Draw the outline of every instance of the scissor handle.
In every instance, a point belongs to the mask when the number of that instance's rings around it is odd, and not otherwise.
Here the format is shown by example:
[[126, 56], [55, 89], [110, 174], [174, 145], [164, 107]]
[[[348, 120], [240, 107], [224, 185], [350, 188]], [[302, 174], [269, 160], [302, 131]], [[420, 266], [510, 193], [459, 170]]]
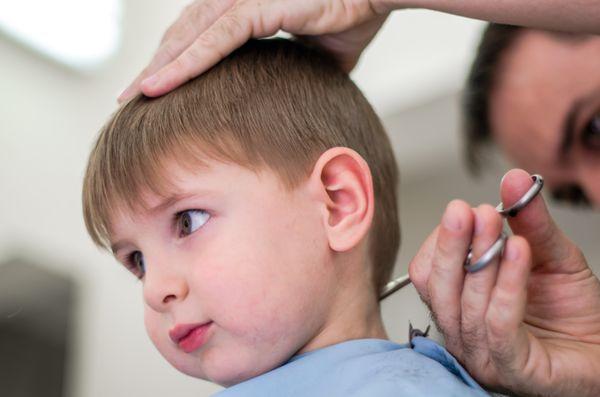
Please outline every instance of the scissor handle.
[[491, 263], [494, 258], [501, 255], [506, 244], [507, 236], [503, 231], [500, 236], [494, 243], [491, 247], [487, 249], [475, 263], [471, 264], [472, 256], [472, 252], [470, 248], [464, 264], [464, 269], [469, 273], [476, 272], [482, 269]]
[[[495, 209], [504, 217], [513, 217], [517, 215], [519, 211], [528, 205], [541, 191], [545, 182], [541, 175], [535, 174], [531, 176], [534, 183], [530, 188], [518, 201], [508, 208], [504, 209], [501, 202]], [[501, 254], [506, 242], [507, 236], [503, 231], [498, 239], [474, 264], [469, 263], [472, 259], [472, 253], [470, 248], [464, 264], [464, 267], [467, 272], [476, 272], [486, 267], [496, 256]], [[391, 295], [405, 286], [411, 283], [408, 273], [395, 279], [386, 284], [380, 295], [380, 301]]]
[[531, 176], [534, 183], [524, 195], [516, 202], [508, 208], [504, 209], [502, 202], [495, 208], [502, 216], [507, 217], [515, 217], [521, 209], [525, 207], [539, 194], [542, 189], [544, 184], [544, 180], [542, 176], [537, 174]]

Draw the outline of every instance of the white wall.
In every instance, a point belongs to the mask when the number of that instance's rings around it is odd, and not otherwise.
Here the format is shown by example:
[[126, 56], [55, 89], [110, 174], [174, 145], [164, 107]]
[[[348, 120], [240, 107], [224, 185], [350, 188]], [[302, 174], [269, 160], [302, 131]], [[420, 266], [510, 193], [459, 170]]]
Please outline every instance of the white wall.
[[[143, 330], [140, 285], [106, 254], [98, 251], [87, 238], [81, 216], [80, 197], [82, 175], [91, 143], [99, 128], [116, 105], [114, 98], [148, 60], [169, 22], [173, 20], [186, 1], [131, 0], [125, 2], [122, 46], [114, 58], [91, 73], [78, 74], [50, 62], [0, 36], [0, 89], [3, 94], [0, 99], [0, 261], [18, 254], [73, 277], [79, 284], [79, 297], [72, 355], [72, 376], [68, 381], [72, 396], [200, 396], [216, 391], [218, 387], [184, 376], [170, 367], [153, 348]], [[361, 86], [384, 115], [402, 167], [401, 209], [404, 239], [397, 272], [405, 272], [408, 261], [428, 231], [432, 229], [442, 213], [444, 204], [454, 197], [471, 198], [475, 201], [497, 201], [496, 176], [491, 177], [484, 187], [474, 185], [459, 167], [456, 127], [456, 97], [452, 94], [461, 81], [478, 24], [461, 18], [412, 11], [394, 17], [369, 51], [355, 75]], [[409, 317], [417, 326], [424, 326], [428, 315], [411, 288], [385, 302], [383, 309], [391, 337], [400, 342], [406, 341]], [[598, 216], [583, 215], [564, 225], [570, 230], [585, 230], [580, 237], [596, 258], [600, 257], [591, 237], [600, 235]]]

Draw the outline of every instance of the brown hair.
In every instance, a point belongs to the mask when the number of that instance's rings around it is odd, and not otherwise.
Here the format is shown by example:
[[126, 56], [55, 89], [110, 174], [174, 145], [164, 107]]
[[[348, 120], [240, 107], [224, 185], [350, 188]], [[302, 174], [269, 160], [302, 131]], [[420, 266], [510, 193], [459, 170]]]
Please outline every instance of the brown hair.
[[288, 40], [251, 40], [206, 73], [164, 96], [155, 99], [139, 96], [122, 106], [103, 127], [90, 156], [83, 187], [83, 211], [87, 230], [97, 245], [107, 248], [109, 243], [110, 219], [116, 204], [125, 204], [127, 209], [134, 210], [141, 205], [138, 195], [146, 189], [163, 196], [169, 187], [163, 166], [169, 160], [176, 160], [186, 167], [202, 165], [201, 155], [218, 160], [229, 161], [254, 170], [266, 166], [278, 175], [287, 188], [292, 189], [307, 178], [320, 154], [332, 147], [343, 146], [356, 150], [369, 163], [374, 183], [375, 211], [373, 225], [369, 235], [369, 247], [375, 288], [378, 292], [390, 278], [399, 246], [400, 235], [397, 205], [398, 169], [389, 141], [379, 120], [368, 102], [346, 74], [341, 71], [332, 59], [318, 51]]
[[468, 76], [463, 96], [463, 131], [465, 136], [464, 145], [468, 167], [472, 173], [479, 174], [481, 170], [481, 164], [490, 159], [486, 150], [490, 146], [492, 134], [489, 115], [491, 93], [494, 87], [501, 62], [505, 54], [511, 47], [524, 28], [516, 26], [490, 23], [484, 29], [477, 51]]

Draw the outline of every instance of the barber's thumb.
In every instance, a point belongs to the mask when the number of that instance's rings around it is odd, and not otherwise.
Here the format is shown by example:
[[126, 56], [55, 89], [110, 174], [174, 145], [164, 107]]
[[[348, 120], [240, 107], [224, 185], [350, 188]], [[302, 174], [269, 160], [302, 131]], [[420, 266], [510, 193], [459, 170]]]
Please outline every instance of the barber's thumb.
[[[559, 263], [570, 257], [573, 251], [574, 245], [557, 226], [550, 215], [542, 195], [538, 195], [514, 217], [507, 218], [514, 234], [523, 236], [530, 244], [535, 264], [544, 263]], [[501, 196], [504, 208], [511, 206], [523, 196], [531, 187], [533, 183], [531, 175], [522, 169], [512, 169], [506, 173], [501, 182]]]
[[433, 259], [439, 228], [436, 228], [427, 238], [409, 265], [409, 275], [412, 283], [423, 301], [429, 306], [430, 304], [430, 296], [428, 288], [428, 283], [431, 272], [433, 261]]

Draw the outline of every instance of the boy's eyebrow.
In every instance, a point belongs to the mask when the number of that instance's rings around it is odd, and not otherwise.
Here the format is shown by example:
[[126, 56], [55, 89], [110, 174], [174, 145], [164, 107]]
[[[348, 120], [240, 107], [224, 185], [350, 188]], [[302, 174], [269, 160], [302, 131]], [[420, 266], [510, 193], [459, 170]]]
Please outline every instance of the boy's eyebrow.
[[[153, 207], [148, 209], [147, 212], [151, 214], [155, 214], [164, 210], [168, 208], [183, 199], [193, 196], [193, 194], [189, 194], [185, 195], [181, 194], [174, 194], [162, 200], [158, 204]], [[115, 254], [123, 246], [128, 244], [128, 240], [120, 240], [111, 244], [111, 251]]]
[[110, 245], [112, 246], [110, 247], [113, 254], [113, 255], [117, 253], [116, 252], [122, 248], [122, 246], [129, 244], [127, 240], [121, 240], [117, 242]]
[[[165, 210], [182, 200], [197, 196], [203, 196], [210, 193], [207, 191], [196, 191], [192, 193], [180, 194], [174, 194], [170, 196], [166, 197], [153, 207], [148, 209], [148, 213], [155, 214]], [[113, 253], [114, 254], [125, 245], [129, 244], [127, 240], [120, 240], [115, 243], [111, 244], [110, 248]]]
[[195, 193], [183, 194], [174, 194], [163, 199], [160, 203], [153, 207], [148, 210], [148, 212], [154, 214], [162, 211], [172, 206], [176, 203], [182, 200], [195, 196], [199, 195], [196, 191]]

